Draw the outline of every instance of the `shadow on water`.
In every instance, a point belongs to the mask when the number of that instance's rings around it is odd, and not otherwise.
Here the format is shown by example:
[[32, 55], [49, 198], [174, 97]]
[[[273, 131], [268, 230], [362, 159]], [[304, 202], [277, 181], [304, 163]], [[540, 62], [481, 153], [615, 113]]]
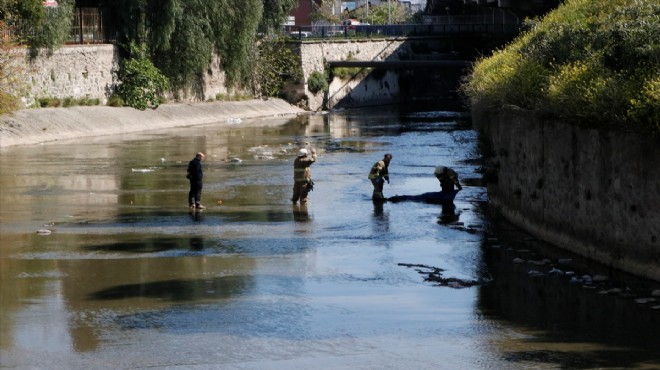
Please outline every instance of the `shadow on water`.
[[250, 277], [242, 276], [224, 276], [210, 279], [188, 280], [172, 280], [133, 284], [120, 285], [98, 291], [90, 294], [88, 298], [94, 300], [115, 300], [135, 298], [149, 298], [176, 302], [226, 298], [254, 288], [254, 283]]
[[493, 282], [479, 288], [477, 306], [479, 311], [487, 317], [498, 320], [505, 320], [527, 330], [538, 330], [531, 337], [523, 340], [525, 350], [503, 347], [502, 351], [507, 361], [524, 363], [531, 362], [553, 364], [566, 369], [613, 367], [631, 368], [643, 365], [653, 369], [660, 365], [658, 351], [660, 345], [660, 306], [650, 296], [653, 284], [584, 259], [536, 240], [509, 225], [498, 223], [498, 240], [493, 239], [485, 241], [483, 257]]
[[146, 253], [159, 253], [171, 251], [183, 251], [187, 250], [196, 251], [201, 251], [206, 249], [215, 253], [236, 253], [237, 251], [235, 247], [226, 244], [219, 240], [207, 241], [202, 237], [196, 236], [191, 237], [157, 237], [143, 238], [139, 240], [132, 240], [82, 247], [81, 249], [86, 251], [103, 252], [116, 252], [141, 254]]

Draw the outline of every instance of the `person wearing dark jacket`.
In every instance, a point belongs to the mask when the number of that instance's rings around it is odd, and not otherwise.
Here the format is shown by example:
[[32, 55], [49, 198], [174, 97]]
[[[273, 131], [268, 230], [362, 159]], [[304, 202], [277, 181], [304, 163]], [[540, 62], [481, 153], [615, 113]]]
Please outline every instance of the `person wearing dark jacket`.
[[190, 209], [205, 209], [206, 207], [201, 204], [201, 198], [203, 175], [202, 165], [201, 162], [205, 157], [204, 153], [198, 152], [193, 160], [188, 163], [187, 176], [190, 182], [190, 189], [188, 197], [188, 204]]

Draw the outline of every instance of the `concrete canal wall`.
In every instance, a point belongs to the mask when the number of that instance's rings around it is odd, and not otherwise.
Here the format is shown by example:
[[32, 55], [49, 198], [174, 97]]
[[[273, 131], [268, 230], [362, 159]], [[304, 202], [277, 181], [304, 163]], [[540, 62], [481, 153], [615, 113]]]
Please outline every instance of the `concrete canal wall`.
[[491, 111], [477, 106], [473, 108], [473, 121], [490, 151], [487, 169], [488, 191], [491, 203], [505, 218], [547, 241], [615, 268], [660, 282], [660, 144], [658, 140], [630, 133], [617, 133], [578, 128], [561, 122], [538, 119], [529, 112], [513, 110]]
[[109, 135], [127, 134], [143, 131], [207, 124], [213, 124], [218, 126], [247, 125], [250, 121], [242, 122], [242, 120], [269, 117], [294, 117], [307, 112], [280, 99], [254, 99], [245, 101], [162, 104], [158, 109], [149, 109], [142, 111], [127, 107], [93, 106], [77, 106], [66, 108], [49, 108], [25, 109], [9, 114], [0, 115], [0, 149], [21, 145], [27, 145], [62, 140]]

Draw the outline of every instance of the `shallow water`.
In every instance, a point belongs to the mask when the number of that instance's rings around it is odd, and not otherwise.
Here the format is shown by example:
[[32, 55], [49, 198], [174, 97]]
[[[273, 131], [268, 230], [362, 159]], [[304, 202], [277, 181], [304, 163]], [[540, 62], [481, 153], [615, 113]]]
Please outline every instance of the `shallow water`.
[[[653, 302], [635, 303], [657, 287], [549, 247], [486, 214], [487, 194], [480, 181], [477, 138], [464, 114], [450, 108], [427, 109], [377, 108], [295, 118], [246, 121], [226, 127], [215, 125], [62, 142], [10, 149], [0, 152], [0, 286], [0, 366], [23, 368], [127, 368], [336, 369], [649, 368], [660, 367], [660, 312]], [[439, 189], [432, 170], [439, 163], [455, 168], [466, 186], [455, 200], [456, 211], [436, 205], [410, 202], [377, 204], [371, 202], [371, 185], [366, 178], [370, 166], [387, 152], [394, 154], [385, 196], [419, 194]], [[290, 205], [293, 154], [305, 143], [317, 148], [320, 157], [312, 169], [315, 185], [308, 207]], [[205, 151], [203, 201], [209, 209], [191, 213], [187, 208], [186, 164], [197, 150]], [[530, 271], [546, 272], [552, 267], [583, 274], [608, 276], [608, 282], [598, 284], [572, 283], [567, 275], [532, 275]], [[457, 278], [449, 287], [424, 279], [434, 270], [445, 278]], [[612, 293], [619, 286], [626, 293]], [[512, 263], [516, 257], [528, 262]]]

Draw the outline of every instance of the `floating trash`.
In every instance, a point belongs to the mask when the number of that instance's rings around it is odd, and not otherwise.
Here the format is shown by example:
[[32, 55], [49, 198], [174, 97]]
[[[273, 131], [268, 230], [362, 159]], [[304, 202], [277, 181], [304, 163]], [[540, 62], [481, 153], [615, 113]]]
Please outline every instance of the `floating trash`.
[[142, 168], [144, 169], [138, 168], [132, 168], [131, 170], [132, 172], [141, 173], [147, 173], [154, 172], [155, 169], [153, 168]]
[[53, 232], [51, 230], [45, 229], [38, 229], [36, 233], [40, 235], [49, 235]]

